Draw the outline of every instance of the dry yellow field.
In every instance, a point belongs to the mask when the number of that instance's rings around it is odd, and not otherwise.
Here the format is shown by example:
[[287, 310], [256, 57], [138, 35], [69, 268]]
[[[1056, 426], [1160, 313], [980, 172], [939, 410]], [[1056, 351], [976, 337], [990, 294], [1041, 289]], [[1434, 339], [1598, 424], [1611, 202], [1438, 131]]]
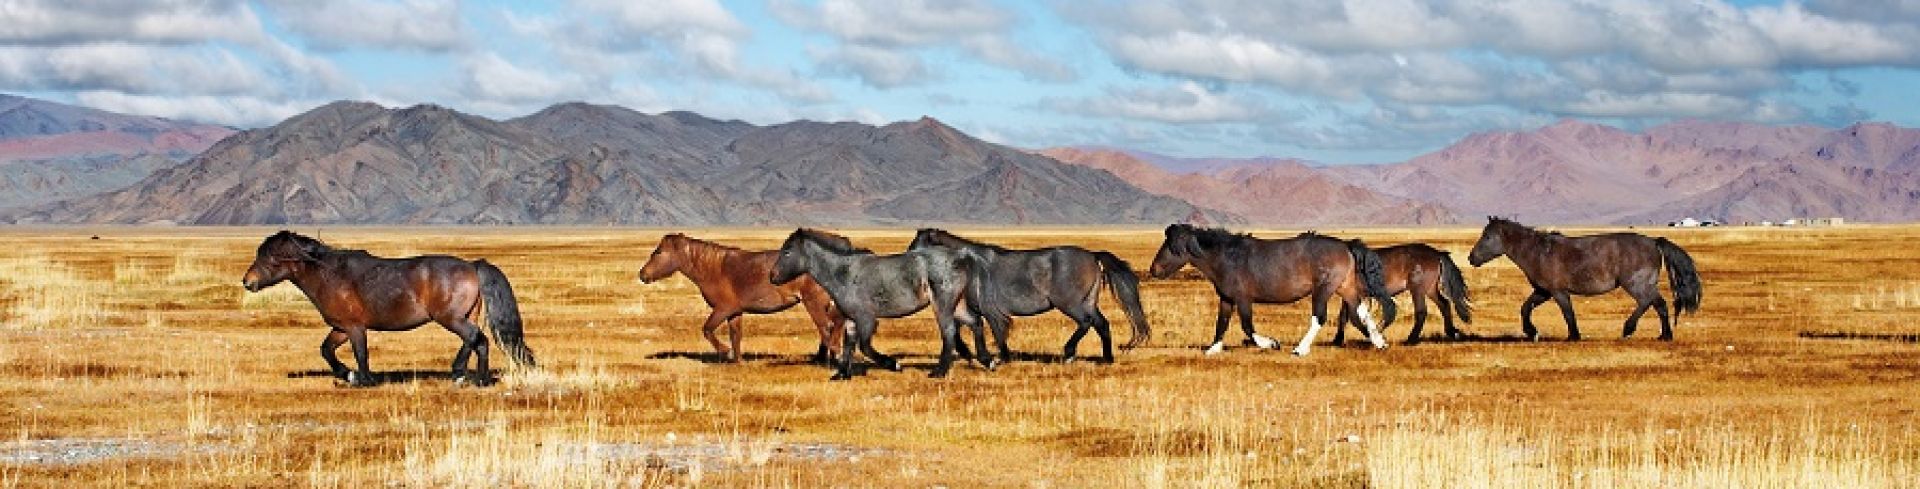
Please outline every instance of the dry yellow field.
[[[1635, 339], [1616, 339], [1631, 302], [1622, 294], [1575, 300], [1587, 341], [1567, 344], [1555, 306], [1535, 311], [1547, 342], [1513, 342], [1525, 281], [1506, 259], [1465, 272], [1478, 306], [1475, 324], [1462, 326], [1482, 341], [1398, 346], [1412, 320], [1406, 301], [1386, 351], [1322, 347], [1306, 358], [1242, 347], [1205, 358], [1215, 305], [1207, 284], [1187, 279], [1144, 282], [1142, 293], [1157, 341], [1109, 366], [1020, 361], [992, 373], [965, 366], [943, 381], [924, 378], [939, 346], [930, 315], [881, 322], [877, 345], [906, 359], [907, 372], [873, 371], [851, 382], [829, 383], [829, 370], [805, 363], [817, 339], [800, 310], [745, 318], [747, 364], [714, 364], [697, 328], [707, 309], [684, 277], [642, 286], [634, 275], [663, 229], [296, 229], [340, 246], [391, 256], [441, 252], [491, 260], [516, 286], [541, 371], [509, 371], [494, 388], [458, 387], [444, 377], [457, 340], [437, 327], [371, 335], [373, 369], [390, 380], [370, 390], [337, 387], [315, 353], [326, 328], [290, 283], [247, 295], [238, 282], [266, 229], [9, 229], [0, 236], [0, 486], [579, 486], [1424, 487], [1920, 487], [1920, 427], [1914, 420], [1920, 344], [1882, 339], [1808, 339], [1802, 332], [1901, 336], [1920, 331], [1920, 227], [1850, 227], [1829, 229], [1654, 230], [1689, 249], [1706, 282], [1703, 311], [1680, 321], [1677, 342], [1660, 343], [1651, 313]], [[1113, 250], [1144, 271], [1159, 241], [1158, 229], [958, 229], [958, 233], [1015, 247], [1068, 244]], [[1452, 251], [1462, 264], [1477, 228], [1320, 231], [1382, 245], [1420, 239]], [[1014, 349], [1044, 358], [1056, 355], [1072, 324], [1057, 313], [1014, 321]], [[1305, 332], [1306, 305], [1256, 306], [1259, 330], [1286, 342]], [[751, 248], [775, 247], [782, 229], [710, 229], [688, 233]], [[859, 245], [890, 253], [904, 248], [911, 230], [848, 231]], [[1102, 296], [1109, 317], [1123, 321], [1111, 297]]]

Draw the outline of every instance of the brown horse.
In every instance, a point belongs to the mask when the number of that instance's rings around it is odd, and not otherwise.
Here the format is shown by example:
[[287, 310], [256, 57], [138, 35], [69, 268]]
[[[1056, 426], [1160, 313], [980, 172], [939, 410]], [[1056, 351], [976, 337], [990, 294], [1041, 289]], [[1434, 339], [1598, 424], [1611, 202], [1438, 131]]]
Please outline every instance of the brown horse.
[[[522, 325], [510, 284], [500, 270], [483, 260], [471, 261], [440, 255], [395, 259], [378, 258], [360, 250], [334, 249], [312, 238], [282, 230], [262, 241], [242, 284], [250, 293], [289, 280], [314, 304], [331, 330], [319, 348], [334, 376], [357, 388], [375, 384], [375, 379], [369, 370], [366, 331], [410, 331], [432, 320], [461, 338], [463, 343], [451, 366], [454, 381], [485, 385], [491, 383], [488, 342], [474, 323], [485, 304], [487, 326], [517, 365], [535, 366], [533, 353], [523, 342]], [[335, 351], [342, 342], [351, 342], [358, 369], [350, 372], [337, 358]], [[469, 352], [477, 355], [477, 373], [470, 377], [466, 369]]]
[[[1358, 240], [1344, 241], [1310, 232], [1288, 239], [1260, 239], [1219, 229], [1202, 228], [1176, 223], [1165, 230], [1166, 237], [1150, 268], [1151, 276], [1164, 279], [1190, 263], [1212, 282], [1219, 299], [1214, 339], [1206, 354], [1220, 353], [1228, 322], [1237, 309], [1247, 341], [1262, 348], [1273, 348], [1278, 343], [1254, 332], [1251, 316], [1253, 303], [1291, 303], [1311, 296], [1312, 314], [1307, 332], [1293, 352], [1302, 356], [1309, 354], [1312, 341], [1327, 320], [1327, 305], [1334, 296], [1340, 298], [1344, 308], [1358, 306], [1368, 297], [1380, 303], [1385, 317], [1380, 327], [1391, 324], [1396, 311], [1390, 295], [1385, 291], [1383, 266], [1379, 257]], [[1386, 348], [1366, 308], [1355, 308], [1372, 344], [1377, 348]]]
[[[1462, 322], [1471, 323], [1471, 299], [1464, 279], [1449, 253], [1421, 243], [1411, 243], [1372, 250], [1381, 258], [1384, 266], [1386, 291], [1393, 296], [1408, 291], [1414, 307], [1414, 323], [1404, 344], [1413, 345], [1421, 342], [1424, 323], [1428, 315], [1427, 301], [1432, 299], [1438, 306], [1443, 319], [1446, 336], [1451, 339], [1458, 339], [1463, 335], [1453, 322], [1456, 311]], [[1349, 323], [1348, 310], [1343, 307], [1334, 341], [1335, 345], [1344, 345], [1345, 325]]]
[[[810, 277], [804, 276], [778, 286], [768, 280], [779, 251], [748, 251], [674, 233], [664, 236], [638, 274], [641, 282], [652, 283], [678, 272], [693, 281], [712, 311], [703, 325], [703, 334], [718, 354], [729, 361], [741, 362], [742, 314], [773, 314], [803, 303], [818, 331], [821, 342], [815, 356], [816, 361], [825, 362], [838, 352], [845, 321], [824, 289]], [[802, 231], [818, 237], [823, 241], [853, 249], [851, 242], [841, 236], [811, 229]], [[731, 348], [721, 342], [714, 332], [723, 323], [728, 324]]]
[[1662, 333], [1658, 339], [1670, 341], [1674, 338], [1667, 303], [1658, 290], [1659, 271], [1664, 261], [1674, 295], [1673, 304], [1676, 313], [1697, 312], [1701, 299], [1701, 284], [1690, 255], [1666, 238], [1653, 238], [1634, 233], [1617, 233], [1569, 238], [1556, 232], [1542, 232], [1509, 220], [1491, 217], [1469, 258], [1470, 263], [1478, 267], [1502, 255], [1508, 256], [1526, 276], [1534, 290], [1519, 309], [1526, 337], [1538, 341], [1539, 335], [1529, 316], [1533, 309], [1550, 298], [1560, 306], [1568, 331], [1568, 341], [1578, 341], [1580, 336], [1569, 294], [1599, 295], [1617, 288], [1626, 290], [1638, 303], [1624, 324], [1623, 339], [1635, 333], [1638, 320], [1650, 306], [1661, 319]]

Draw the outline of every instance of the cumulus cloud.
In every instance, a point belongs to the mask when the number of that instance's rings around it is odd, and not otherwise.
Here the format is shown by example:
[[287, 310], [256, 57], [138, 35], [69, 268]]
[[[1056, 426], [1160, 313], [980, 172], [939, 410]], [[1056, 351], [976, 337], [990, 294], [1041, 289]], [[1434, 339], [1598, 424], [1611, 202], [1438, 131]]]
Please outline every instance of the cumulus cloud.
[[[861, 56], [870, 64], [862, 66], [837, 57], [829, 72], [852, 75], [875, 87], [894, 86], [924, 82], [930, 78], [900, 77], [901, 71], [875, 68], [897, 68], [910, 64], [925, 64], [918, 59], [931, 49], [952, 49], [985, 63], [1015, 71], [1035, 80], [1059, 82], [1076, 80], [1079, 76], [1072, 68], [1057, 59], [1034, 52], [1014, 41], [1012, 35], [1020, 19], [988, 0], [939, 1], [931, 0], [825, 0], [814, 6], [801, 5], [790, 0], [777, 0], [772, 5], [772, 12], [786, 24], [831, 35], [838, 45], [832, 52], [847, 56]], [[889, 65], [884, 67], [871, 64], [882, 60]]]
[[1242, 122], [1258, 120], [1272, 115], [1265, 102], [1256, 98], [1213, 93], [1198, 83], [1189, 81], [1172, 88], [1135, 88], [1129, 89], [1109, 88], [1104, 96], [1077, 98], [1050, 98], [1041, 100], [1041, 106], [1056, 111], [1096, 117], [1115, 117], [1176, 123], [1215, 122]]
[[233, 96], [177, 95], [163, 96], [131, 94], [115, 91], [89, 90], [76, 93], [75, 98], [80, 104], [108, 111], [155, 116], [184, 120], [221, 123], [241, 127], [258, 127], [272, 124], [329, 102], [324, 99], [282, 100], [248, 96]]
[[810, 54], [823, 71], [830, 74], [851, 75], [876, 88], [889, 88], [920, 84], [936, 78], [920, 57], [900, 51], [854, 44], [850, 44], [827, 49], [811, 49]]
[[[1862, 67], [1920, 67], [1920, 7], [1910, 0], [1786, 2], [1780, 5], [1740, 6], [1717, 0], [1674, 2], [1655, 0], [1454, 0], [1436, 1], [1386, 0], [1148, 0], [1131, 2], [1079, 2], [1054, 4], [1064, 17], [1087, 28], [1116, 64], [1134, 74], [1223, 83], [1285, 96], [1338, 102], [1335, 122], [1271, 129], [1280, 137], [1326, 148], [1379, 138], [1351, 137], [1366, 131], [1403, 136], [1496, 128], [1471, 124], [1518, 124], [1561, 117], [1633, 119], [1709, 118], [1760, 121], [1814, 121], [1832, 115], [1857, 114], [1840, 108], [1815, 109], [1779, 96], [1801, 91], [1794, 74]], [[1417, 114], [1434, 112], [1464, 116], [1466, 125], [1424, 124], [1428, 130], [1411, 131]], [[1829, 81], [1832, 94], [1857, 96], [1858, 85]], [[1175, 122], [1149, 111], [1135, 111], [1139, 120]]]
[[459, 4], [453, 0], [269, 0], [264, 2], [281, 23], [319, 49], [334, 50], [355, 47], [390, 49], [410, 49], [434, 52], [450, 51], [463, 47], [466, 42]]

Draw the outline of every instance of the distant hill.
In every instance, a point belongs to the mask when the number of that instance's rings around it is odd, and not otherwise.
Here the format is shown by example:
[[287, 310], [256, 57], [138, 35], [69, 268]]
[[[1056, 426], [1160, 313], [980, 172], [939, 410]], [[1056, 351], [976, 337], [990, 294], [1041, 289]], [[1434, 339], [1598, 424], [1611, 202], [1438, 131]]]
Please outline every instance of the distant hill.
[[123, 189], [11, 213], [15, 222], [84, 223], [272, 224], [289, 223], [386, 224], [883, 225], [946, 224], [1162, 224], [1175, 221], [1240, 222], [1240, 217], [1148, 193], [1111, 175], [981, 141], [930, 118], [881, 126], [803, 121], [763, 127], [680, 112], [648, 115], [617, 107], [570, 103], [512, 120], [496, 121], [430, 105], [391, 109], [364, 102], [336, 102], [266, 128], [237, 133], [182, 164], [159, 171]]
[[[1116, 163], [1133, 152], [1060, 148], [1041, 151], [1066, 161], [1111, 170], [1148, 190], [1241, 214], [1254, 221], [1312, 225], [1344, 221], [1371, 224], [1423, 224], [1468, 221], [1479, 215], [1510, 215], [1530, 223], [1660, 224], [1686, 216], [1735, 222], [1835, 216], [1868, 221], [1920, 221], [1920, 131], [1882, 123], [1862, 123], [1838, 129], [1812, 127], [1685, 121], [1659, 126], [1637, 133], [1597, 124], [1569, 120], [1534, 130], [1475, 134], [1445, 148], [1400, 163], [1369, 165], [1266, 164], [1179, 172], [1169, 168], [1196, 168], [1191, 162], [1147, 166], [1162, 173], [1120, 167], [1168, 160], [1164, 157]], [[1326, 195], [1337, 194], [1356, 208], [1330, 208]], [[1297, 214], [1297, 207], [1329, 208], [1316, 214]], [[1341, 189], [1339, 183], [1367, 191]]]
[[234, 131], [225, 127], [122, 114], [9, 95], [0, 95], [0, 209], [25, 207], [117, 189], [133, 183], [159, 169], [171, 166], [198, 153]]

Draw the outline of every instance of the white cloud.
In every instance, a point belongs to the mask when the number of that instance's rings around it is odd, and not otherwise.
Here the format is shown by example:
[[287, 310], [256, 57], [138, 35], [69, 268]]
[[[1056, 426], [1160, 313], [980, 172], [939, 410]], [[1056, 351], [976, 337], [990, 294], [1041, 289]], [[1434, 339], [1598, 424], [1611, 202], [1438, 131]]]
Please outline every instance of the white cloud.
[[280, 22], [318, 48], [332, 50], [354, 47], [385, 49], [412, 49], [437, 52], [450, 51], [464, 46], [466, 42], [459, 2], [452, 0], [268, 0], [264, 3]]
[[1132, 89], [1109, 89], [1104, 96], [1081, 98], [1052, 98], [1041, 101], [1043, 107], [1061, 112], [1100, 117], [1116, 117], [1174, 123], [1219, 122], [1243, 122], [1257, 120], [1271, 115], [1267, 105], [1259, 99], [1212, 93], [1198, 83], [1189, 81], [1170, 88]]
[[76, 93], [75, 98], [80, 104], [113, 112], [147, 115], [241, 127], [259, 127], [273, 124], [292, 116], [324, 104], [331, 100], [278, 100], [247, 96], [205, 96], [201, 95], [169, 96], [138, 95], [112, 91], [89, 90]]
[[810, 54], [825, 72], [832, 74], [842, 74], [854, 76], [871, 86], [883, 89], [922, 83], [933, 79], [935, 75], [918, 56], [894, 50], [854, 44], [849, 44], [827, 49], [810, 49]]
[[[952, 49], [985, 63], [1015, 71], [1035, 80], [1058, 82], [1073, 81], [1079, 76], [1071, 67], [1055, 58], [1039, 54], [1013, 39], [1013, 30], [1020, 23], [1013, 14], [986, 0], [937, 1], [933, 0], [824, 0], [816, 6], [801, 5], [790, 0], [776, 0], [770, 7], [775, 16], [790, 25], [827, 34], [836, 39], [838, 53], [856, 53], [870, 62], [883, 59], [894, 68], [910, 64], [904, 58], [914, 58], [913, 64], [924, 64], [918, 58], [933, 49]], [[900, 77], [900, 70], [850, 69], [842, 58], [841, 64], [830, 66], [828, 71], [856, 75], [872, 86], [896, 86], [927, 81], [927, 77]], [[872, 74], [883, 79], [866, 78]]]

